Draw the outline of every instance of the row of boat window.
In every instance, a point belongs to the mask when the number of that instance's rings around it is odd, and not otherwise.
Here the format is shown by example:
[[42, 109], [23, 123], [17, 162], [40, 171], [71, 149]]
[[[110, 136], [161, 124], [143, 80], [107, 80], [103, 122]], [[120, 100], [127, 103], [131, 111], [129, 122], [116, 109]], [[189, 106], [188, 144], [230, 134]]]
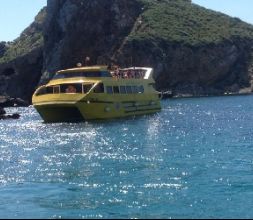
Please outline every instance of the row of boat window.
[[[82, 93], [86, 94], [87, 93], [91, 90], [94, 85], [95, 84], [64, 84], [60, 85], [50, 86], [40, 88], [37, 92], [36, 95], [37, 96], [48, 94], [70, 93]], [[104, 86], [104, 84], [102, 83], [98, 83], [93, 90], [94, 93], [99, 93], [116, 94], [133, 94], [144, 93], [144, 88], [141, 84], [141, 86], [129, 86], [131, 85], [125, 86]]]
[[110, 73], [107, 71], [92, 71], [88, 72], [70, 72], [58, 73], [53, 77], [54, 81], [56, 79], [64, 79], [68, 78], [83, 77], [112, 77]]
[[106, 86], [106, 90], [108, 94], [131, 94], [144, 93], [144, 87], [142, 86]]

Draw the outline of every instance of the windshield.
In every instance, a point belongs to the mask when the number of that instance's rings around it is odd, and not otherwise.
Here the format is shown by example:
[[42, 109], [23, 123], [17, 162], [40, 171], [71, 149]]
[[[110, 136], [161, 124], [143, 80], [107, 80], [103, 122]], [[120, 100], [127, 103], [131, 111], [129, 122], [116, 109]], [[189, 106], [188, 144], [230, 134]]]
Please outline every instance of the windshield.
[[106, 71], [98, 71], [96, 72], [92, 71], [90, 72], [70, 72], [58, 73], [52, 78], [55, 79], [63, 79], [68, 78], [85, 77], [112, 77], [110, 73]]

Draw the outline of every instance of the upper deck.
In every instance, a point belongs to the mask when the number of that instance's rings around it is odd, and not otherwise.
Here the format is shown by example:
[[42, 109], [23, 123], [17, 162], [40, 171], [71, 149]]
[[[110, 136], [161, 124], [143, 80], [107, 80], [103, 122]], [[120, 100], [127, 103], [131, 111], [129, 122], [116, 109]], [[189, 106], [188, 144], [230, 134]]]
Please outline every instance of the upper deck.
[[144, 67], [133, 67], [121, 69], [119, 68], [108, 69], [108, 67], [106, 66], [92, 66], [88, 67], [82, 67], [69, 69], [58, 71], [54, 77], [53, 76], [52, 80], [58, 80], [78, 78], [108, 78], [127, 79], [151, 79], [152, 77], [153, 70], [152, 68]]
[[119, 95], [130, 95], [137, 94], [141, 95], [147, 93], [152, 94], [156, 94], [154, 88], [154, 81], [152, 77], [153, 69], [145, 67], [133, 67], [122, 69], [109, 69], [104, 66], [94, 66], [92, 67], [87, 67], [75, 68], [58, 71], [52, 80], [47, 84], [40, 87], [35, 91], [33, 101], [37, 100], [48, 99], [45, 95], [54, 96], [54, 99], [58, 99], [63, 98], [67, 95], [71, 94], [71, 96], [74, 94], [81, 98], [85, 95], [90, 93], [99, 94], [107, 94], [111, 97], [112, 94]]
[[[152, 68], [144, 67], [129, 67], [131, 68], [118, 69], [118, 77], [123, 78], [130, 78], [145, 79], [149, 79], [151, 78], [153, 74], [153, 70]], [[117, 74], [117, 69], [115, 72], [114, 70], [114, 74]], [[117, 78], [117, 75], [116, 76]]]

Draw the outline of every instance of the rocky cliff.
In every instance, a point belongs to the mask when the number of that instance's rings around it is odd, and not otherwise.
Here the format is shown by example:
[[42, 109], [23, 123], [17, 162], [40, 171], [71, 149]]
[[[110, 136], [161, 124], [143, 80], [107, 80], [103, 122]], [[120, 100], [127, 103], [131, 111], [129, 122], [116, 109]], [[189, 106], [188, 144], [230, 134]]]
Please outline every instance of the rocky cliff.
[[[48, 0], [46, 11], [42, 11], [34, 24], [23, 33], [20, 38], [10, 45], [6, 43], [0, 43], [0, 77], [2, 77], [2, 85], [0, 85], [0, 93], [6, 93], [13, 96], [19, 96], [29, 99], [38, 82], [43, 83], [49, 80], [56, 70], [75, 66], [79, 62], [84, 62], [85, 56], [90, 56], [93, 64], [106, 64], [113, 61], [123, 66], [154, 66], [157, 89], [162, 90], [172, 90], [174, 95], [216, 95], [228, 93], [251, 92], [253, 69], [253, 26], [245, 23], [237, 18], [232, 18], [223, 14], [209, 10], [194, 4], [189, 0], [63, 0]], [[18, 48], [22, 47], [30, 36], [35, 36], [35, 42], [31, 48], [16, 52]]]
[[19, 38], [12, 42], [1, 42], [0, 45], [0, 95], [4, 95], [14, 97], [19, 97], [27, 101], [31, 101], [31, 96], [38, 84], [41, 77], [43, 64], [43, 35], [42, 31], [44, 26], [44, 22], [46, 15], [46, 8], [43, 8], [36, 17], [34, 22], [27, 28], [22, 32]]
[[171, 90], [174, 95], [188, 95], [192, 96], [207, 95], [218, 95], [226, 93], [234, 93], [247, 92], [251, 91], [252, 62], [253, 30], [253, 26], [247, 24], [241, 21], [237, 18], [232, 18], [220, 13], [205, 9], [190, 2], [174, 1], [158, 1], [148, 6], [139, 17], [134, 28], [128, 36], [125, 42], [117, 52], [115, 56], [119, 63], [123, 64], [127, 63], [137, 65], [149, 65], [155, 67], [157, 87], [160, 90]]
[[121, 46], [125, 39], [129, 34], [142, 10], [142, 4], [135, 0], [119, 0], [121, 1], [113, 0], [92, 0], [78, 1], [74, 0], [58, 1], [51, 1], [49, 0], [47, 8], [48, 15], [45, 27], [45, 53], [44, 72], [43, 79], [47, 80], [55, 71], [61, 68], [73, 67], [79, 62], [83, 62], [85, 57], [88, 56], [91, 58], [93, 64], [107, 62], [113, 55], [116, 50]]

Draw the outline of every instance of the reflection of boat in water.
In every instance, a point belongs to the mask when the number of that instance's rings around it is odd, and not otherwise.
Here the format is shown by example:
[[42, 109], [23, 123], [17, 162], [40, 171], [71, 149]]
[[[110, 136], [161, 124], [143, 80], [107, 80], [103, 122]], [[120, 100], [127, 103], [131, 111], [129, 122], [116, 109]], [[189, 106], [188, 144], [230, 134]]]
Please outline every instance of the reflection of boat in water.
[[155, 113], [161, 109], [159, 94], [154, 88], [155, 83], [152, 76], [153, 72], [153, 68], [138, 67], [134, 67], [123, 69], [119, 69], [113, 72], [108, 71], [107, 66], [92, 66], [88, 67], [81, 67], [58, 71], [54, 77], [49, 83], [38, 88], [35, 92], [32, 99], [33, 105], [45, 122], [61, 122], [116, 118], [134, 115], [138, 115], [151, 113]]

